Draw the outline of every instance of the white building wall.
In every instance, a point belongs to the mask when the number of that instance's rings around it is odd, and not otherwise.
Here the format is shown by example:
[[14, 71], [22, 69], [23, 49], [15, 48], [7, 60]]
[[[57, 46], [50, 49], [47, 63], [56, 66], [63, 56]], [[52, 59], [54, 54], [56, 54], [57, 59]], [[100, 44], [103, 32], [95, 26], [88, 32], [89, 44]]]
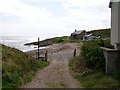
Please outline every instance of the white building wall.
[[118, 2], [112, 2], [111, 13], [111, 30], [112, 28], [111, 33], [111, 44], [114, 45], [116, 44], [114, 43], [118, 43], [118, 4], [119, 6]]
[[119, 17], [118, 22], [118, 42], [120, 45], [120, 3], [119, 1], [118, 8], [119, 6], [118, 12], [118, 16], [119, 14], [118, 19]]

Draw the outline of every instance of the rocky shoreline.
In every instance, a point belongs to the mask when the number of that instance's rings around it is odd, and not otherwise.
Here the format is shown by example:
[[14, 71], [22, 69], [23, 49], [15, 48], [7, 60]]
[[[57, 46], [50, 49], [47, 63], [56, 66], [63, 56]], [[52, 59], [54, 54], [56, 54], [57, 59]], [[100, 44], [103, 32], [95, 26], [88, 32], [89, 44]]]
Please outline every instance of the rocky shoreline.
[[[43, 47], [46, 46], [54, 44], [53, 43], [52, 39], [45, 39], [47, 40], [39, 41], [39, 47]], [[37, 40], [36, 42], [34, 42], [23, 44], [26, 45], [38, 45], [38, 44]]]

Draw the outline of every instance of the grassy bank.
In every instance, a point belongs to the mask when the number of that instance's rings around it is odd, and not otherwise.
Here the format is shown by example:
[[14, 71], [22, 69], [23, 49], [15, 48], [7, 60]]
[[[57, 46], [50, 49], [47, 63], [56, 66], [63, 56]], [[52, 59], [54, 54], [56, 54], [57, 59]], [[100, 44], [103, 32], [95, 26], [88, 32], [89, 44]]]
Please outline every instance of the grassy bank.
[[105, 73], [98, 70], [97, 72], [97, 70], [93, 70], [86, 68], [84, 63], [86, 63], [81, 59], [83, 58], [79, 56], [75, 58], [71, 60], [70, 60], [69, 64], [70, 70], [75, 79], [76, 79], [81, 82], [82, 87], [87, 88], [117, 88], [119, 87], [120, 89], [120, 85], [119, 82], [120, 84], [120, 79], [118, 78], [120, 74], [116, 73], [112, 74], [105, 74]]
[[80, 49], [80, 56], [77, 57], [73, 59], [69, 62], [69, 65], [70, 69], [75, 77], [76, 78], [79, 80], [83, 87], [90, 88], [116, 88], [120, 87], [119, 80], [120, 82], [120, 73], [106, 74], [105, 71], [105, 60], [104, 56], [103, 51], [100, 47], [103, 47], [112, 48], [114, 47], [110, 44], [110, 40], [108, 39], [95, 39], [97, 40], [88, 41], [84, 41]]
[[37, 60], [31, 56], [25, 53], [23, 53], [23, 52], [13, 48], [5, 46], [6, 45], [2, 45], [2, 87], [5, 88], [11, 88], [18, 87], [22, 84], [23, 84], [32, 80], [32, 79], [35, 75], [38, 69], [42, 68], [48, 65], [48, 62], [40, 61], [42, 60]]
[[[74, 40], [69, 37], [71, 36], [63, 36], [59, 37], [55, 37], [47, 39], [40, 41], [39, 42], [39, 46], [41, 47], [50, 45], [58, 43], [72, 43], [77, 42], [78, 43], [82, 40]], [[34, 42], [23, 44], [26, 45], [38, 45], [38, 41]]]

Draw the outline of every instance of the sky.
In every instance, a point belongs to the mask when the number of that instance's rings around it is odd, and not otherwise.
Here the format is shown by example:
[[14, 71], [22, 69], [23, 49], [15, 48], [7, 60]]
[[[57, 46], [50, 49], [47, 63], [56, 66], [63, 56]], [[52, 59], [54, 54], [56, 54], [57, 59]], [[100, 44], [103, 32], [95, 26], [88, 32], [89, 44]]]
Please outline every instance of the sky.
[[106, 28], [110, 28], [110, 8], [108, 8], [109, 2], [109, 0], [0, 0], [0, 31], [2, 36], [30, 36], [39, 37], [42, 39], [58, 36], [63, 36], [70, 35], [75, 29], [78, 30], [84, 30], [88, 31], [90, 30]]

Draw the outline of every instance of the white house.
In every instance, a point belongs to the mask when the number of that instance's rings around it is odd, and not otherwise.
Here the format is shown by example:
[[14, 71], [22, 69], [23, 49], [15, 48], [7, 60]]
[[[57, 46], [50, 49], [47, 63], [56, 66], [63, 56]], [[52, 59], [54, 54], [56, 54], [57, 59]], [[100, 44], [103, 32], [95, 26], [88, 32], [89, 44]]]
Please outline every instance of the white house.
[[111, 44], [115, 46], [116, 49], [120, 49], [120, 0], [111, 0], [109, 4], [109, 8], [111, 8]]

